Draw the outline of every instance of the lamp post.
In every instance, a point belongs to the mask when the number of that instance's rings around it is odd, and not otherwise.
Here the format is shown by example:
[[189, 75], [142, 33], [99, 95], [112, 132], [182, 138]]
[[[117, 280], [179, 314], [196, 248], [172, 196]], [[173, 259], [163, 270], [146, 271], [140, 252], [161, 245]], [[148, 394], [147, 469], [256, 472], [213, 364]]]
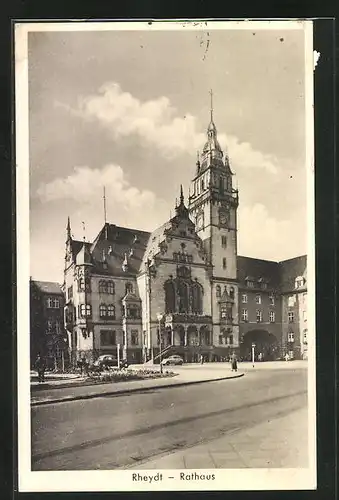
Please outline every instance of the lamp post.
[[255, 354], [255, 347], [256, 347], [255, 343], [252, 343], [252, 365], [254, 368]]
[[159, 357], [160, 367], [160, 371], [161, 375], [163, 373], [162, 358], [162, 341], [161, 326], [161, 322], [163, 318], [163, 315], [160, 313], [158, 313], [157, 316], [159, 328], [159, 342], [160, 350]]

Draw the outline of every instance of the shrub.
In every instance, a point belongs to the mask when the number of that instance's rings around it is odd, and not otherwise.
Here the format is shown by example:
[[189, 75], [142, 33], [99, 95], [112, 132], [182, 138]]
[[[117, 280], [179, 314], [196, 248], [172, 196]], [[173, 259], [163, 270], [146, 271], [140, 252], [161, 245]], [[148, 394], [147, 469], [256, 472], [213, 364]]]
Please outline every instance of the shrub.
[[93, 381], [100, 383], [103, 382], [115, 382], [137, 380], [141, 380], [145, 379], [166, 377], [176, 375], [172, 372], [166, 371], [162, 374], [157, 370], [145, 369], [135, 370], [137, 369], [124, 369], [120, 370], [116, 369], [110, 369], [97, 373], [93, 372], [88, 375], [88, 378]]

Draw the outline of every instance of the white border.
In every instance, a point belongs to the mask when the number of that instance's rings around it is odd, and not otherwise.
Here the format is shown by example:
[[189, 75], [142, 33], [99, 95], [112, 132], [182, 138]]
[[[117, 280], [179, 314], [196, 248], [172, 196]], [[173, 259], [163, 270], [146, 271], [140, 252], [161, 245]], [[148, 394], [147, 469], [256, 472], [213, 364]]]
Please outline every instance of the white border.
[[[66, 491], [131, 491], [258, 490], [303, 490], [316, 488], [316, 405], [315, 392], [316, 388], [315, 359], [315, 239], [314, 216], [314, 142], [313, 119], [313, 21], [283, 20], [252, 21], [247, 20], [227, 21], [192, 20], [188, 21], [153, 21], [150, 25], [148, 21], [134, 22], [74, 22], [15, 23], [15, 78], [16, 118], [17, 240], [17, 334], [18, 398], [18, 448], [19, 492], [57, 492]], [[164, 481], [157, 483], [131, 483], [132, 470], [102, 471], [55, 471], [49, 472], [31, 471], [30, 401], [29, 324], [29, 178], [28, 115], [28, 33], [32, 31], [82, 31], [139, 30], [157, 31], [162, 30], [203, 30], [251, 30], [292, 29], [304, 30], [306, 67], [305, 84], [306, 122], [306, 140], [308, 239], [308, 321], [309, 343], [308, 379], [309, 415], [309, 449], [310, 465], [308, 469], [225, 469], [199, 470], [199, 473], [215, 474], [215, 481], [174, 481], [165, 477], [171, 475], [178, 478], [179, 470], [158, 471], [163, 473]], [[142, 470], [141, 474], [147, 474], [147, 470]], [[186, 469], [185, 473], [195, 472]], [[152, 470], [150, 474], [157, 472]]]

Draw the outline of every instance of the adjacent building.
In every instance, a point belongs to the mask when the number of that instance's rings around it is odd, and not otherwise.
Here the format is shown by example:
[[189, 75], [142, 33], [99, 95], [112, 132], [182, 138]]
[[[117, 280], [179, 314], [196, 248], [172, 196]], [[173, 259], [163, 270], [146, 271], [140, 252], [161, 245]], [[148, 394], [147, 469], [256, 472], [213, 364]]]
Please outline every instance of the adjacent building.
[[70, 219], [67, 224], [63, 293], [65, 298], [65, 324], [72, 363], [85, 356], [90, 360], [104, 353], [115, 353], [120, 345], [120, 355], [135, 363], [158, 358], [160, 354], [180, 353], [186, 361], [197, 361], [202, 354], [209, 361], [227, 358], [234, 351], [244, 358], [250, 356], [252, 343], [256, 345], [254, 351], [265, 359], [276, 359], [288, 352], [295, 357], [307, 356], [306, 256], [282, 262], [274, 262], [238, 256], [237, 247], [237, 212], [240, 195], [233, 185], [233, 174], [229, 157], [221, 150], [212, 111], [206, 142], [197, 161], [186, 205], [182, 187], [173, 217], [151, 233], [106, 223], [92, 242], [72, 239]]
[[56, 368], [63, 369], [68, 362], [68, 352], [67, 335], [64, 326], [64, 296], [60, 284], [54, 282], [36, 281], [30, 279], [30, 352], [31, 366], [33, 367], [38, 354], [44, 357], [48, 368]]

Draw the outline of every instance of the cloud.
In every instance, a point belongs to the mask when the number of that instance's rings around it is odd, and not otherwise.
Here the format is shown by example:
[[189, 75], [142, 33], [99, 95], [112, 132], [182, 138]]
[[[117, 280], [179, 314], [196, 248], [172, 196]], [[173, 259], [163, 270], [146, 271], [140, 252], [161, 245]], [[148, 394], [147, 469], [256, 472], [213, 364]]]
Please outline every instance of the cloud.
[[119, 165], [109, 164], [100, 169], [91, 169], [86, 166], [74, 168], [74, 172], [69, 176], [55, 179], [47, 184], [40, 184], [36, 194], [42, 203], [53, 202], [62, 202], [66, 199], [68, 204], [73, 201], [77, 207], [73, 212], [78, 222], [82, 220], [88, 221], [88, 227], [97, 232], [98, 228], [102, 224], [103, 204], [103, 189], [105, 185], [106, 195], [108, 220], [116, 223], [134, 227], [139, 224], [140, 229], [152, 229], [163, 222], [167, 209], [166, 203], [155, 195], [152, 191], [139, 189], [132, 185], [125, 176], [123, 169]]
[[[168, 98], [163, 96], [156, 99], [143, 102], [121, 89], [118, 83], [110, 82], [103, 85], [96, 94], [80, 98], [76, 109], [56, 101], [56, 106], [64, 108], [74, 115], [90, 121], [99, 122], [115, 140], [126, 136], [137, 135], [147, 146], [155, 147], [167, 158], [172, 159], [184, 153], [195, 155], [197, 149], [201, 148], [206, 139], [205, 133], [200, 132], [197, 120], [193, 115], [187, 114], [183, 117], [178, 116], [176, 108], [172, 106]], [[240, 141], [237, 137], [220, 133], [219, 140], [221, 145], [229, 153], [231, 161], [235, 168], [257, 168], [264, 169], [272, 173], [276, 173], [278, 169], [278, 159], [272, 155], [266, 154], [256, 150], [249, 143]]]
[[238, 251], [239, 255], [278, 261], [294, 257], [306, 253], [306, 240], [304, 231], [300, 232], [300, 228], [305, 217], [302, 211], [295, 214], [293, 220], [283, 220], [272, 217], [264, 205], [258, 203], [250, 207], [239, 207], [238, 238]]
[[102, 187], [107, 185], [108, 194], [112, 196], [116, 202], [123, 203], [126, 209], [140, 208], [145, 205], [154, 205], [156, 197], [154, 193], [148, 190], [140, 190], [133, 186], [125, 179], [123, 169], [119, 166], [111, 164], [99, 169], [91, 169], [88, 167], [75, 167], [73, 174], [63, 178], [58, 178], [46, 184], [40, 184], [37, 193], [40, 199], [45, 202], [63, 199], [74, 199], [82, 202], [92, 198], [94, 193], [102, 192]]

